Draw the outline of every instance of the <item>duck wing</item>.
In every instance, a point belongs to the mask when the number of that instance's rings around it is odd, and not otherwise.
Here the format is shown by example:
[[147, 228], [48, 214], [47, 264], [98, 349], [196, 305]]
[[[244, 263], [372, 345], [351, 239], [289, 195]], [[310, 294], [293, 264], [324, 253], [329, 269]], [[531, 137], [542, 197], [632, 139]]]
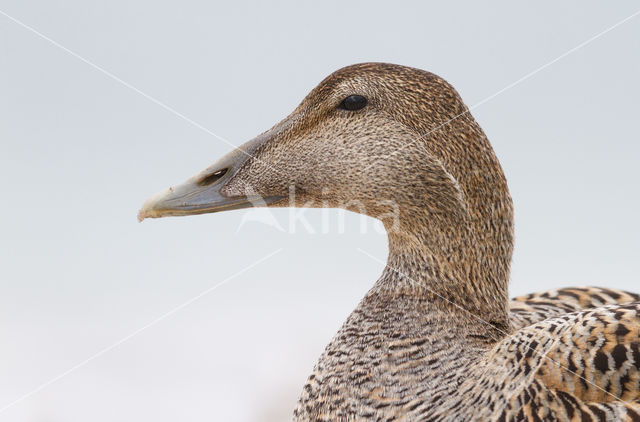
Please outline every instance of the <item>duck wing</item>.
[[518, 329], [554, 317], [568, 313], [600, 307], [608, 305], [622, 304], [640, 301], [640, 295], [620, 290], [595, 287], [572, 287], [539, 292], [513, 298], [510, 303], [510, 318], [513, 329]]
[[[518, 330], [499, 342], [482, 356], [460, 388], [460, 395], [469, 406], [468, 420], [605, 421], [640, 421], [640, 302], [621, 305], [614, 305], [576, 312], [545, 320]], [[447, 411], [461, 405], [453, 402], [439, 409], [445, 421]]]

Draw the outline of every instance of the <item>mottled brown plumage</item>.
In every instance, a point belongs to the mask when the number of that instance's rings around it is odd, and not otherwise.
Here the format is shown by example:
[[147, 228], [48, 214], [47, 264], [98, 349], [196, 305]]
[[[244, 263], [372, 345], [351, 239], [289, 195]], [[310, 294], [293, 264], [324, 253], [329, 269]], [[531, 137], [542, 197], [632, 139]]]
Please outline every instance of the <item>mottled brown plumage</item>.
[[[293, 418], [297, 421], [369, 421], [548, 420], [640, 420], [640, 304], [638, 295], [607, 289], [571, 287], [508, 300], [509, 270], [513, 246], [513, 208], [503, 171], [486, 137], [455, 90], [439, 76], [420, 70], [389, 64], [369, 63], [342, 68], [321, 82], [286, 119], [245, 146], [244, 150], [226, 157], [185, 184], [148, 202], [141, 212], [141, 218], [209, 212], [241, 206], [254, 195], [266, 198], [269, 206], [342, 207], [381, 219], [389, 234], [389, 256], [383, 274], [359, 304], [321, 356], [302, 393]], [[341, 109], [342, 99], [355, 94], [367, 97], [368, 104], [358, 111]], [[209, 205], [191, 199], [218, 195]], [[210, 176], [224, 169], [223, 176]], [[296, 198], [287, 198], [293, 190]]]

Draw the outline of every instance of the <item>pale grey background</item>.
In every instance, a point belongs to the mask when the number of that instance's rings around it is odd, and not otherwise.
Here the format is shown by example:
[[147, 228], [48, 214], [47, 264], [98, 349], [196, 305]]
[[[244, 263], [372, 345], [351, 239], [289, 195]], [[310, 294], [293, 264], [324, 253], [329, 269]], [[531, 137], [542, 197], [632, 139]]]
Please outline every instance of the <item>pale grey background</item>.
[[[294, 234], [248, 220], [238, 231], [244, 211], [136, 224], [135, 213], [145, 198], [207, 166], [232, 148], [0, 15], [0, 284], [0, 408], [8, 404], [149, 323], [170, 310], [277, 249], [281, 252], [1, 413], [0, 421], [225, 421], [288, 420], [299, 391], [317, 356], [381, 271], [381, 265], [356, 250], [360, 247], [384, 260], [387, 238], [375, 231], [359, 234], [359, 216], [348, 214], [346, 233], [309, 234], [299, 227]], [[287, 115], [324, 76], [344, 65], [365, 61], [388, 61], [435, 71], [453, 84], [471, 106], [637, 11], [638, 2], [549, 2], [394, 2], [392, 7], [372, 2], [259, 2], [57, 1], [0, 1], [0, 9], [238, 145]], [[474, 110], [503, 163], [515, 202], [517, 238], [511, 294], [575, 284], [592, 284], [638, 290], [639, 182], [640, 15]], [[305, 214], [316, 227], [321, 221], [321, 210], [310, 210]], [[274, 215], [286, 228], [289, 211], [280, 209]]]

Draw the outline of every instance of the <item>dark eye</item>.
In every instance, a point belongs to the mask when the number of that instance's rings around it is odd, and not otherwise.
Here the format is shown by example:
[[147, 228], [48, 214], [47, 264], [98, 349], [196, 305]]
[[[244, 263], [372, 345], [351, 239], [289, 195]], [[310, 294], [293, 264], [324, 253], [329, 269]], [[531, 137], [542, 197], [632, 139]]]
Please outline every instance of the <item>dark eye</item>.
[[367, 99], [360, 95], [350, 95], [343, 100], [339, 107], [340, 108], [352, 111], [359, 110], [363, 108], [367, 105]]

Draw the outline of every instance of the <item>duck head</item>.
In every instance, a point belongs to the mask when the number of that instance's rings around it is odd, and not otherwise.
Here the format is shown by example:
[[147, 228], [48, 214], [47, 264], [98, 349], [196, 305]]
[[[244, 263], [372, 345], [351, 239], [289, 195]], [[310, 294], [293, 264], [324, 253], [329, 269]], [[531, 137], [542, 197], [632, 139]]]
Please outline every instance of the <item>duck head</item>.
[[469, 296], [480, 290], [490, 291], [492, 298], [480, 301], [507, 301], [506, 289], [512, 246], [512, 206], [503, 172], [487, 139], [454, 88], [441, 78], [429, 72], [392, 64], [366, 63], [342, 68], [321, 82], [288, 117], [267, 131], [237, 149], [185, 182], [149, 199], [139, 212], [139, 219], [209, 213], [253, 206], [286, 207], [339, 207], [369, 215], [382, 221], [389, 234], [390, 262], [412, 272], [411, 277], [440, 279], [442, 292], [462, 282]]

